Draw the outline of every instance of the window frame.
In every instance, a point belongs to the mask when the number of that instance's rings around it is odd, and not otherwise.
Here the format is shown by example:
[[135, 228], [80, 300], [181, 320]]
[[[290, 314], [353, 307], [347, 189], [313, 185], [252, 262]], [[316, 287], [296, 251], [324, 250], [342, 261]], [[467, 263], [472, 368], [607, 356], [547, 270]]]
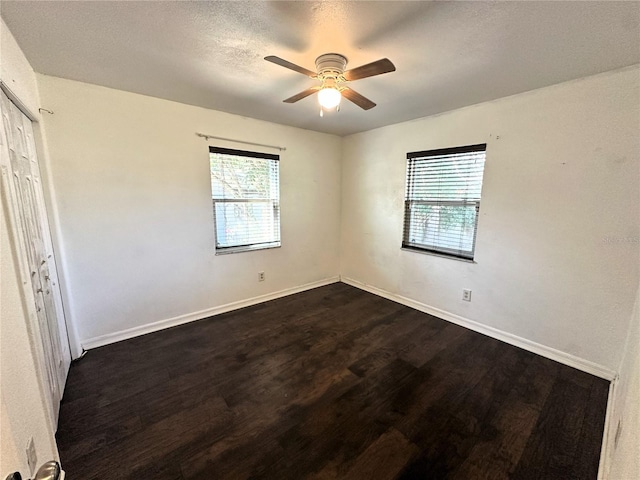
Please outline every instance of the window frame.
[[[213, 187], [211, 192], [214, 226], [215, 248], [215, 254], [220, 255], [277, 248], [281, 248], [281, 226], [280, 217], [281, 213], [280, 204], [280, 155], [254, 151], [233, 149], [213, 146], [209, 146], [210, 184], [212, 186], [211, 169], [211, 154], [214, 153], [257, 160], [264, 160], [273, 161], [277, 167], [276, 173], [277, 189], [277, 196], [272, 199], [267, 198], [263, 199], [257, 198], [214, 198]], [[216, 203], [271, 203], [276, 221], [277, 230], [276, 235], [277, 239], [271, 241], [225, 246], [219, 246], [218, 235], [218, 224], [216, 214]]]
[[[417, 159], [431, 159], [441, 156], [484, 152], [484, 161], [482, 172], [481, 190], [484, 182], [484, 169], [486, 165], [486, 143], [478, 144], [406, 153], [406, 187], [405, 192], [402, 243], [401, 248], [410, 251], [475, 263], [475, 255], [481, 198], [475, 199], [437, 199], [427, 200], [410, 198], [410, 192], [413, 186], [411, 168], [411, 162]], [[411, 207], [416, 204], [425, 205], [475, 207], [475, 221], [473, 229], [473, 236], [471, 250], [466, 254], [459, 249], [453, 249], [433, 245], [429, 245], [408, 241], [411, 230]]]

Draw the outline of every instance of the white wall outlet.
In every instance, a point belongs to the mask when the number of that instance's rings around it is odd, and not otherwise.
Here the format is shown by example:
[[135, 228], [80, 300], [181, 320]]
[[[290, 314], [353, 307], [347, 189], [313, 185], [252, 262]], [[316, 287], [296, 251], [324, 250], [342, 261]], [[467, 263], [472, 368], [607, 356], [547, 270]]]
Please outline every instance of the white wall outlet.
[[36, 451], [33, 437], [31, 437], [28, 443], [26, 450], [27, 460], [28, 466], [30, 470], [30, 475], [33, 475], [35, 471], [37, 463], [37, 455]]
[[465, 301], [469, 302], [471, 301], [471, 297], [472, 291], [469, 289], [463, 289], [462, 300]]
[[265, 280], [265, 274], [262, 270], [261, 272], [258, 272], [258, 281], [260, 281], [260, 282]]

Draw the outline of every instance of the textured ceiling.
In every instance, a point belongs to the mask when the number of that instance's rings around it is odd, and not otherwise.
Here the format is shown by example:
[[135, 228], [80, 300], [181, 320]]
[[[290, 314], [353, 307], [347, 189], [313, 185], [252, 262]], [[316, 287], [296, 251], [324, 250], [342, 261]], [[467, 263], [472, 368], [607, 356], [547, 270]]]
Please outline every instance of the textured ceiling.
[[[2, 0], [0, 13], [34, 68], [38, 72], [318, 131], [344, 135], [437, 113], [629, 65], [640, 63], [640, 1], [461, 2], [285, 2], [281, 1], [225, 2], [147, 2], [125, 1], [35, 2]], [[313, 70], [315, 57], [326, 52], [339, 52], [349, 59], [348, 69], [388, 56], [395, 64], [398, 71], [351, 83], [353, 88], [379, 105], [366, 112], [345, 100], [340, 111], [320, 117], [315, 95], [290, 105], [281, 100], [315, 84], [314, 80], [263, 60], [266, 55], [276, 55]]]

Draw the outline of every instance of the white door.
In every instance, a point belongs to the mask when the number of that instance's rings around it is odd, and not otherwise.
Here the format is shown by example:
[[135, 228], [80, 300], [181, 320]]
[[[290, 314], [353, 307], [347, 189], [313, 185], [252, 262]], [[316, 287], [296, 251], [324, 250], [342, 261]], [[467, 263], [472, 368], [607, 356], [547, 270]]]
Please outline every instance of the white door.
[[0, 135], [0, 166], [2, 177], [3, 200], [6, 204], [10, 217], [14, 240], [19, 251], [20, 272], [24, 288], [30, 288], [33, 295], [34, 325], [30, 325], [31, 332], [40, 332], [32, 337], [41, 339], [44, 356], [42, 360], [45, 380], [50, 396], [50, 407], [55, 431], [57, 424], [58, 412], [71, 359], [54, 255], [44, 199], [31, 120], [14, 105], [2, 91], [2, 127]]

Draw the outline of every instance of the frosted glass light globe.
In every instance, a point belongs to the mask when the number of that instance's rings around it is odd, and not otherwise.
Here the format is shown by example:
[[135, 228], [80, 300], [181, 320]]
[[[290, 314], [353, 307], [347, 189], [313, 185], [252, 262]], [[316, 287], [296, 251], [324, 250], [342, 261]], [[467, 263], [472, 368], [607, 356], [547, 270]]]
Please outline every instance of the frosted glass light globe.
[[323, 107], [327, 109], [333, 108], [339, 105], [341, 99], [341, 95], [339, 91], [334, 88], [329, 87], [321, 89], [318, 93], [318, 98], [319, 104]]

